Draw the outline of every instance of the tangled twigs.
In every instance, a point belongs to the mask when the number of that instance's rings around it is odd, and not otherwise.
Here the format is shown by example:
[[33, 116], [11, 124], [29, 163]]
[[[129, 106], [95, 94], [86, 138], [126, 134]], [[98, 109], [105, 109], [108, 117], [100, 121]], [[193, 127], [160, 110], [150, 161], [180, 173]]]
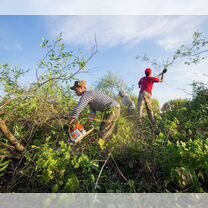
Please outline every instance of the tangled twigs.
[[119, 173], [126, 182], [129, 183], [129, 181], [124, 175], [118, 166], [118, 165], [115, 160], [112, 154], [112, 151], [109, 152], [111, 153], [109, 153], [107, 158], [102, 166], [102, 167], [97, 178], [95, 185], [95, 189], [99, 188], [99, 187], [98, 183], [104, 168], [106, 165], [109, 159], [111, 158], [117, 169]]

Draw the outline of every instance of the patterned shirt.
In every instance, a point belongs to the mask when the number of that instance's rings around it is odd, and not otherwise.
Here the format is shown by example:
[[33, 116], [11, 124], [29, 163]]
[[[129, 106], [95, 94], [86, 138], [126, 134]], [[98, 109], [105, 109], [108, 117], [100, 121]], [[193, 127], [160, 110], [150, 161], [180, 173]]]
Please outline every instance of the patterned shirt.
[[78, 118], [79, 115], [86, 106], [89, 105], [91, 113], [91, 116], [96, 114], [96, 111], [100, 111], [102, 112], [106, 110], [107, 108], [112, 107], [119, 107], [119, 103], [110, 97], [103, 93], [99, 91], [86, 91], [81, 97], [77, 106], [74, 110], [71, 115], [72, 118]]

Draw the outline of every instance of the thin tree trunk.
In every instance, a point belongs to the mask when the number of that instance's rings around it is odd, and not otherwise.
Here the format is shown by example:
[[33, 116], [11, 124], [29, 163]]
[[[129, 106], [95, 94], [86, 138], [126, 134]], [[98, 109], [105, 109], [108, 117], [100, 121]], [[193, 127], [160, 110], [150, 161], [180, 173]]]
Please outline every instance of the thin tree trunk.
[[18, 141], [10, 131], [3, 120], [1, 118], [0, 120], [0, 129], [5, 136], [9, 141], [15, 148], [17, 150], [20, 152], [23, 152], [25, 149], [23, 145]]

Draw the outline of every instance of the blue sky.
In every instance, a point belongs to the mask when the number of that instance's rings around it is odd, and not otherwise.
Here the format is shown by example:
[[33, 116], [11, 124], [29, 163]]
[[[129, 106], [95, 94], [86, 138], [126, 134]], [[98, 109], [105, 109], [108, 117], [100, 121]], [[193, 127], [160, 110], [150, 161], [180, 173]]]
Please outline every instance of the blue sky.
[[[28, 85], [34, 78], [34, 71], [36, 64], [43, 56], [43, 50], [40, 48], [41, 38], [45, 37], [50, 40], [55, 40], [59, 33], [63, 32], [63, 40], [67, 47], [75, 52], [79, 49], [83, 51], [88, 51], [96, 33], [98, 47], [98, 52], [89, 63], [89, 67], [97, 67], [97, 71], [90, 74], [82, 74], [77, 78], [86, 79], [91, 86], [97, 81], [108, 71], [115, 73], [121, 78], [130, 86], [134, 85], [134, 95], [138, 94], [137, 82], [144, 74], [145, 68], [151, 66], [136, 59], [136, 56], [145, 54], [152, 58], [162, 60], [173, 55], [174, 51], [182, 44], [190, 44], [192, 36], [194, 31], [203, 32], [206, 37], [208, 34], [208, 16], [192, 16], [148, 15], [144, 16], [140, 15], [109, 15], [69, 15], [63, 16], [50, 15], [40, 16], [36, 15], [23, 16], [7, 15], [5, 16], [0, 16], [0, 50], [1, 64], [8, 63], [16, 65], [20, 65], [24, 68], [31, 68], [33, 71], [22, 81]], [[202, 74], [208, 74], [207, 61], [198, 65], [186, 66], [182, 62], [178, 62], [171, 66], [165, 78], [165, 82], [161, 84], [155, 84], [155, 88], [153, 93], [153, 97], [158, 99], [161, 104], [171, 99], [182, 98], [191, 98], [183, 90], [191, 91], [191, 84], [193, 80], [206, 81], [207, 77]]]

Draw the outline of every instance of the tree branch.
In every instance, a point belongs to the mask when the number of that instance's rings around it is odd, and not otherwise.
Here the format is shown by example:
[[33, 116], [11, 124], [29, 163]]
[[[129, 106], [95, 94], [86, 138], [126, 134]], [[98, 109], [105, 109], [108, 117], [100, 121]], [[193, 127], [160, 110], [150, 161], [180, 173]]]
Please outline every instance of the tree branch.
[[0, 120], [0, 129], [5, 136], [9, 141], [15, 148], [17, 150], [20, 152], [24, 152], [25, 150], [24, 146], [18, 141], [10, 131], [3, 120], [1, 118]]
[[102, 167], [97, 178], [95, 185], [95, 189], [99, 188], [98, 187], [98, 183], [104, 168], [108, 161], [111, 156], [111, 154], [110, 152]]
[[128, 184], [129, 181], [128, 180], [124, 175], [118, 166], [111, 152], [110, 155], [114, 163], [120, 174]]

